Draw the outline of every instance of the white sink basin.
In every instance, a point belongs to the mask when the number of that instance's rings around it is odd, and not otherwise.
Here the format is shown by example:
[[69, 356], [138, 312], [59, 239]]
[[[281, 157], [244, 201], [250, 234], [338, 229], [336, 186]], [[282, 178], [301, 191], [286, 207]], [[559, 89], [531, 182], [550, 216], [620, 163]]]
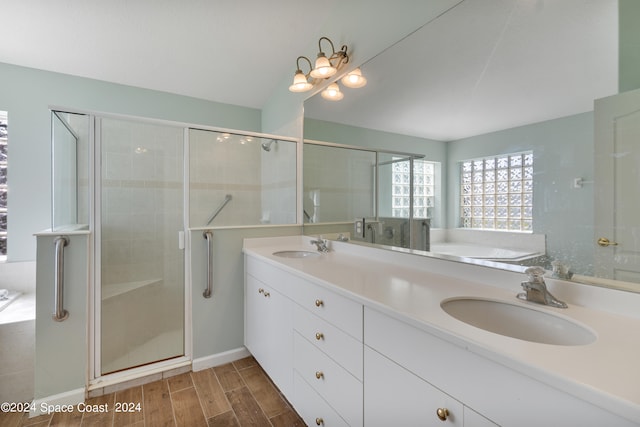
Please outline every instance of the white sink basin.
[[590, 344], [596, 340], [596, 335], [586, 327], [562, 317], [541, 311], [514, 304], [499, 301], [476, 298], [456, 298], [445, 300], [441, 304], [442, 309], [451, 316], [465, 323], [490, 332], [527, 341], [546, 344], [572, 346]]
[[273, 253], [273, 255], [286, 258], [303, 258], [316, 257], [320, 255], [318, 252], [305, 251], [301, 250], [286, 250], [284, 251], [278, 251]]

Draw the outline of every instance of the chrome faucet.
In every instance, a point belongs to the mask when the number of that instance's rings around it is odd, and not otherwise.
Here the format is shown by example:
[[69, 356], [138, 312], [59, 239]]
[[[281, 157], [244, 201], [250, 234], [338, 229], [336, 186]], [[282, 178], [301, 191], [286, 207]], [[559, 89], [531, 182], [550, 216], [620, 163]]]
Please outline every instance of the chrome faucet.
[[521, 282], [521, 286], [526, 291], [517, 295], [518, 298], [523, 300], [551, 306], [558, 308], [568, 308], [567, 304], [555, 298], [548, 290], [544, 281], [543, 275], [546, 271], [540, 267], [530, 267], [525, 270], [525, 274], [529, 275], [529, 280]]
[[311, 240], [310, 243], [316, 245], [318, 251], [324, 253], [329, 252], [329, 249], [327, 243], [328, 243], [326, 239], [324, 239], [320, 236], [315, 240]]

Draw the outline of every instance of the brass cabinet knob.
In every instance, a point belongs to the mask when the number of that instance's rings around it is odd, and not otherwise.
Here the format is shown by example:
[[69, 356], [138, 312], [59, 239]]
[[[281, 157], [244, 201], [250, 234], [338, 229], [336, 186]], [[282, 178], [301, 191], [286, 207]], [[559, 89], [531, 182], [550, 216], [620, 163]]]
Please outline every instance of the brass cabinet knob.
[[436, 412], [438, 417], [441, 421], [446, 421], [449, 415], [449, 412], [447, 408], [438, 408]]
[[315, 302], [316, 307], [320, 307], [324, 305], [324, 302], [322, 300], [318, 299], [316, 299]]
[[315, 374], [315, 375], [317, 379], [321, 379], [324, 378], [324, 375], [322, 371], [317, 371]]
[[609, 240], [610, 239], [604, 237], [600, 237], [597, 241], [597, 244], [602, 247], [615, 246], [619, 245], [618, 244], [617, 242], [613, 242]]
[[320, 340], [324, 339], [324, 337], [323, 333], [319, 332], [315, 334], [315, 336], [316, 340]]
[[265, 298], [266, 297], [270, 297], [270, 293], [266, 291], [264, 293]]
[[325, 424], [323, 419], [318, 417], [315, 421], [316, 425], [320, 426]]
[[265, 293], [263, 292], [265, 292], [263, 288], [259, 288], [258, 291], [258, 293], [263, 294]]

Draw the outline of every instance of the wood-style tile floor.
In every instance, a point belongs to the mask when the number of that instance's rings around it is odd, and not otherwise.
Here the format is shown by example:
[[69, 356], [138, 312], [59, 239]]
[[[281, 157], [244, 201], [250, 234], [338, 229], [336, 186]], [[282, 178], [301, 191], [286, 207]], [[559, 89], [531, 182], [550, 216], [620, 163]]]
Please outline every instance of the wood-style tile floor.
[[[102, 413], [75, 412], [69, 413], [57, 413], [30, 418], [22, 414], [0, 413], [0, 427], [89, 426], [107, 426], [120, 427], [127, 426], [144, 427], [181, 426], [191, 427], [206, 426], [212, 427], [233, 426], [293, 427], [306, 426], [251, 356], [225, 365], [197, 372], [189, 372], [173, 377], [86, 400], [87, 405], [108, 405], [109, 411]], [[117, 402], [140, 403], [140, 410], [127, 413], [113, 411]]]

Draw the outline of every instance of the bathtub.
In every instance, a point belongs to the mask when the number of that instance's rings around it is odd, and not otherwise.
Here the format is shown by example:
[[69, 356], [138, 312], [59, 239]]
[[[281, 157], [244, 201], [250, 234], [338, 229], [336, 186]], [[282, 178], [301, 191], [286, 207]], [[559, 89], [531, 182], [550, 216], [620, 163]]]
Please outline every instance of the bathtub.
[[31, 401], [34, 396], [34, 368], [35, 346], [35, 262], [21, 262], [17, 263], [0, 263], [0, 289], [8, 289], [12, 294], [19, 293], [17, 297], [3, 308], [0, 312], [0, 402], [22, 402]]
[[431, 252], [446, 255], [500, 262], [516, 262], [534, 258], [543, 255], [542, 253], [530, 250], [513, 249], [509, 249], [472, 244], [462, 243], [432, 243], [430, 248]]

